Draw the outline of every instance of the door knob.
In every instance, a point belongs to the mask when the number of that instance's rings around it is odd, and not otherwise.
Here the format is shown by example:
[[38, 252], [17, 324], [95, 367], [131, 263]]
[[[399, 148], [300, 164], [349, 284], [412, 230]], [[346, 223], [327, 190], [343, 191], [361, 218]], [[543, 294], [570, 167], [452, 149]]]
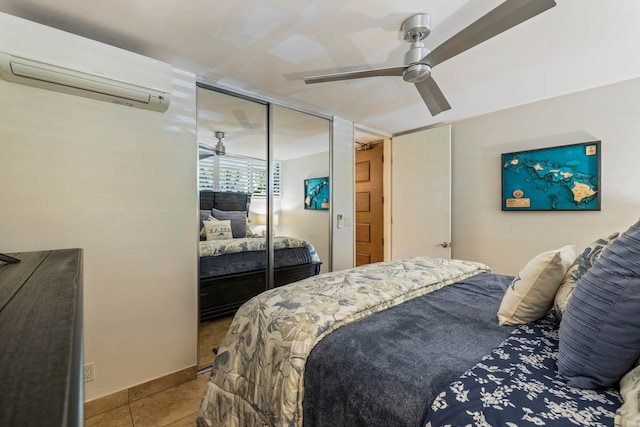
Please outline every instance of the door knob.
[[442, 242], [444, 243], [437, 244], [436, 246], [440, 246], [444, 248], [450, 247], [451, 246], [450, 243], [446, 242]]

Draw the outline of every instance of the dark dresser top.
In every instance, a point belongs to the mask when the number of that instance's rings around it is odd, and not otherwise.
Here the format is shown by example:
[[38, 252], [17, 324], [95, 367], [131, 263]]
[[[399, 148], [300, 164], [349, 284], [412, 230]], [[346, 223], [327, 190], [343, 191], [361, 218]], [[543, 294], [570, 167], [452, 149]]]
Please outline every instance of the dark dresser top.
[[82, 332], [82, 249], [64, 249], [10, 254], [22, 261], [15, 264], [0, 264], [0, 426], [81, 426], [83, 421]]

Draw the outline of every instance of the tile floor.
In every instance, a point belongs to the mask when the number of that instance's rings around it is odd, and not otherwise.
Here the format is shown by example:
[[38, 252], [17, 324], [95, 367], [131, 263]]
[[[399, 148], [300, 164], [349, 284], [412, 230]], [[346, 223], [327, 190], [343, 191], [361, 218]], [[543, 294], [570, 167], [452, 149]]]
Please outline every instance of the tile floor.
[[[197, 379], [184, 383], [87, 419], [84, 427], [195, 427], [197, 414], [208, 380], [209, 372], [198, 375]], [[227, 331], [233, 318], [232, 316], [201, 325], [199, 336], [199, 367], [213, 362], [214, 356], [211, 350], [214, 347], [219, 346]]]
[[204, 323], [199, 326], [199, 337], [198, 341], [199, 345], [198, 358], [198, 366], [201, 367], [212, 363], [214, 358], [212, 351], [213, 348], [219, 346], [224, 338], [233, 319], [233, 316], [229, 316], [205, 323]]
[[209, 372], [200, 375], [193, 380], [130, 403], [85, 420], [85, 427], [179, 427], [186, 426], [195, 427], [197, 414], [206, 386]]

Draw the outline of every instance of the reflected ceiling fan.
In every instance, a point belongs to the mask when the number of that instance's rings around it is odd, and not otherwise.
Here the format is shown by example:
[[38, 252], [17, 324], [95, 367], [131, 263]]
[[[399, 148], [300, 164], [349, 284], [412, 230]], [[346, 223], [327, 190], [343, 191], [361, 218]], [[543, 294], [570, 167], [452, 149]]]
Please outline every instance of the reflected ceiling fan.
[[417, 14], [410, 17], [402, 23], [401, 30], [404, 35], [404, 40], [411, 45], [404, 57], [404, 66], [338, 73], [303, 78], [306, 84], [318, 83], [379, 76], [400, 76], [406, 81], [414, 84], [433, 116], [450, 109], [450, 105], [437, 84], [431, 76], [431, 71], [433, 67], [557, 5], [555, 0], [507, 0], [431, 51], [424, 46], [422, 40], [430, 34], [430, 16], [426, 14]]
[[199, 159], [202, 160], [211, 157], [215, 155], [222, 156], [226, 155], [226, 148], [223, 143], [225, 137], [225, 133], [221, 131], [215, 131], [214, 134], [218, 141], [214, 148], [204, 143], [199, 143]]

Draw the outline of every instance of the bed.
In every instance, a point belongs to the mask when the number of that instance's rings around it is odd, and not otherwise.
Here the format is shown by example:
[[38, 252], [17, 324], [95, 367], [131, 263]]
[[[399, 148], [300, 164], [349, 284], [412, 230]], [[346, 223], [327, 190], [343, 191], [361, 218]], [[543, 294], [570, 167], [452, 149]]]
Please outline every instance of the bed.
[[[240, 308], [217, 355], [199, 412], [198, 425], [203, 426], [553, 426], [638, 426], [640, 367], [633, 367], [640, 356], [640, 325], [637, 319], [640, 297], [640, 223], [623, 234], [597, 240], [579, 255], [569, 246], [535, 256], [515, 277], [494, 274], [482, 263], [420, 257], [359, 267], [351, 270], [324, 274], [260, 294]], [[582, 371], [574, 369], [583, 349], [587, 355]], [[589, 372], [588, 365], [597, 359], [604, 372]], [[521, 298], [515, 311], [510, 311], [512, 298]], [[578, 336], [578, 353], [570, 352]], [[607, 284], [593, 287], [598, 280], [605, 280]], [[568, 286], [572, 292], [558, 290]]]
[[[252, 234], [246, 221], [251, 199], [249, 194], [233, 192], [200, 191], [200, 204], [201, 240], [199, 244], [199, 316], [201, 323], [232, 314], [245, 302], [266, 289], [266, 241], [264, 237]], [[292, 237], [278, 236], [274, 238], [274, 286], [280, 286], [315, 275], [320, 272], [321, 262], [313, 245], [309, 242]], [[231, 235], [221, 240], [216, 239], [206, 240], [203, 223], [211, 216], [230, 221]]]

